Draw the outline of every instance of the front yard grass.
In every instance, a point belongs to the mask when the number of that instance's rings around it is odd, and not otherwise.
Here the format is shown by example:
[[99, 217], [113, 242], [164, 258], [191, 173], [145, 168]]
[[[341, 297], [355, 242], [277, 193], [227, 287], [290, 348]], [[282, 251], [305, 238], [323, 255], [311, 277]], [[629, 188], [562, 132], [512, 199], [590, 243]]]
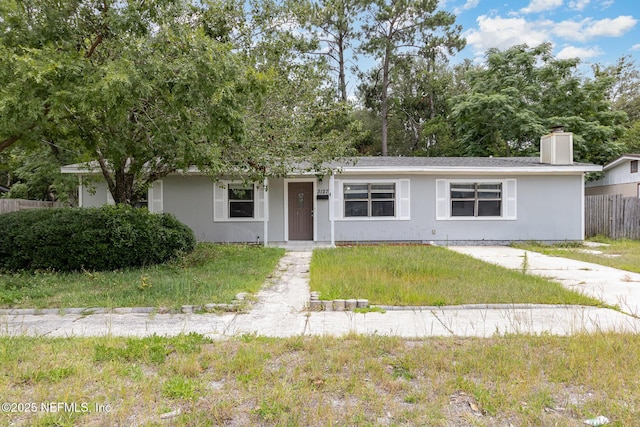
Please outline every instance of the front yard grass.
[[311, 266], [311, 290], [320, 292], [320, 299], [338, 299], [359, 298], [368, 299], [372, 305], [433, 306], [484, 303], [516, 303], [602, 305], [600, 301], [563, 288], [559, 283], [486, 263], [441, 247], [425, 246], [394, 246], [376, 245], [344, 247], [314, 251]]
[[513, 246], [520, 248], [553, 256], [563, 257], [581, 261], [603, 265], [633, 272], [640, 273], [640, 241], [636, 240], [623, 239], [615, 240], [601, 237], [592, 239], [590, 241], [602, 243], [606, 245], [593, 247], [582, 244], [570, 243], [561, 243], [552, 245], [535, 242], [519, 243]]
[[0, 337], [0, 393], [3, 405], [0, 425], [37, 426], [177, 425], [182, 426], [245, 425], [366, 426], [385, 425], [459, 426], [577, 426], [601, 414], [609, 418], [612, 426], [640, 426], [640, 342], [634, 334], [596, 333], [566, 337], [509, 335], [490, 338], [435, 338], [416, 340], [377, 336], [263, 338], [250, 335], [214, 342], [195, 334], [172, 337], [124, 338], [104, 337], [94, 338]]
[[283, 249], [241, 245], [221, 245], [200, 243], [191, 254], [165, 264], [144, 268], [110, 272], [83, 272], [66, 274], [47, 272], [0, 274], [0, 307], [9, 308], [131, 307], [136, 306], [178, 308], [182, 305], [201, 305], [209, 303], [230, 303], [238, 292], [257, 292], [264, 283], [266, 278], [274, 269], [278, 261], [284, 253]]

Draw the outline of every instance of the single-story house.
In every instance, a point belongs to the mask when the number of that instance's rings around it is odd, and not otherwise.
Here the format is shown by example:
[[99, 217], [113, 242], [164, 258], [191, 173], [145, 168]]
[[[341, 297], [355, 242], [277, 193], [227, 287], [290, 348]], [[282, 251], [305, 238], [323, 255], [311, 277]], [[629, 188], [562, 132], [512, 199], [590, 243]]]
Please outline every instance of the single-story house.
[[[571, 133], [556, 132], [542, 138], [541, 157], [521, 157], [497, 158], [360, 157], [353, 163], [334, 164], [336, 172], [325, 177], [307, 173], [293, 174], [285, 178], [273, 178], [245, 187], [242, 182], [222, 179], [217, 182], [194, 169], [170, 175], [154, 183], [148, 194], [148, 208], [154, 212], [169, 212], [192, 228], [198, 240], [214, 242], [247, 242], [269, 244], [303, 241], [332, 244], [343, 242], [405, 242], [451, 244], [482, 244], [532, 240], [545, 241], [578, 241], [584, 239], [584, 173], [601, 171], [601, 166], [573, 162], [573, 138]], [[88, 188], [80, 179], [79, 206], [90, 207], [113, 202], [98, 171], [82, 164], [64, 166], [61, 171], [85, 177], [93, 175], [98, 179]]]
[[635, 197], [640, 198], [640, 174], [639, 167], [640, 154], [626, 154], [605, 165], [603, 168], [604, 175], [598, 180], [587, 182], [586, 187], [586, 195], [615, 194], [621, 194], [625, 197]]

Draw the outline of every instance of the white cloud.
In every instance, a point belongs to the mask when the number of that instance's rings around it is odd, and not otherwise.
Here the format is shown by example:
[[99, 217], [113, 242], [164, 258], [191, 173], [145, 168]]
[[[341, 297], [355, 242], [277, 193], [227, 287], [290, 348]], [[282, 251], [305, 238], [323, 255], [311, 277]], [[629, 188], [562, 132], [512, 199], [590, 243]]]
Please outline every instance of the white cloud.
[[600, 8], [603, 10], [608, 8], [614, 4], [614, 0], [603, 0], [601, 1], [600, 2]]
[[512, 18], [490, 17], [483, 15], [477, 18], [478, 29], [472, 29], [465, 34], [468, 44], [472, 47], [476, 54], [481, 54], [490, 48], [494, 48], [505, 49], [518, 44], [526, 44], [530, 46], [536, 46], [548, 40], [546, 28], [541, 28], [534, 23], [529, 22], [523, 18]]
[[620, 16], [613, 19], [607, 18], [595, 21], [591, 18], [587, 18], [581, 21], [564, 21], [551, 25], [549, 29], [557, 36], [570, 40], [583, 41], [598, 37], [620, 37], [636, 25], [637, 20], [631, 16]]
[[466, 10], [475, 9], [478, 5], [480, 0], [467, 0], [465, 4], [463, 6], [455, 8], [454, 10], [454, 14], [457, 15]]
[[628, 16], [620, 16], [614, 19], [604, 19], [594, 22], [593, 25], [589, 26], [587, 30], [590, 37], [606, 36], [611, 37], [619, 37], [635, 26], [637, 22], [637, 20], [631, 16], [627, 15]]
[[569, 2], [569, 7], [574, 10], [581, 11], [588, 5], [589, 5], [591, 0], [574, 0]]
[[603, 54], [603, 51], [597, 47], [588, 48], [584, 48], [572, 46], [566, 46], [557, 53], [556, 56], [559, 59], [564, 59], [579, 58], [582, 60], [586, 60], [592, 58], [597, 57]]
[[554, 9], [559, 7], [563, 5], [563, 0], [531, 0], [528, 6], [519, 10], [523, 13], [532, 13], [541, 12]]
[[640, 44], [636, 44], [632, 46], [631, 49], [632, 50], [640, 50]]

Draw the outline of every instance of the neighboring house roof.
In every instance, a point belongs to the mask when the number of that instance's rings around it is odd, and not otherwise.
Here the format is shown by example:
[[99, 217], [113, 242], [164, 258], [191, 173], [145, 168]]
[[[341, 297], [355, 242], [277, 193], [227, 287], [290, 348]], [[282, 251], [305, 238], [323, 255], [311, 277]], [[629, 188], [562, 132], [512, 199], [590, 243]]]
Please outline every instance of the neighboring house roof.
[[606, 171], [611, 169], [627, 161], [636, 160], [640, 160], [640, 154], [625, 154], [605, 165], [604, 164], [603, 170]]
[[4, 186], [0, 185], [0, 192], [3, 193], [9, 192], [10, 190], [9, 188]]
[[[535, 173], [533, 174], [596, 172], [602, 171], [602, 167], [598, 165], [574, 162], [570, 165], [555, 165], [540, 163], [540, 157], [394, 157], [388, 156], [386, 157], [360, 157], [348, 159], [344, 161], [327, 163], [328, 167], [338, 170], [342, 173], [440, 173]], [[61, 168], [62, 173], [79, 174], [97, 174], [101, 173], [96, 162], [68, 165]], [[198, 168], [190, 167], [187, 173], [199, 173]]]

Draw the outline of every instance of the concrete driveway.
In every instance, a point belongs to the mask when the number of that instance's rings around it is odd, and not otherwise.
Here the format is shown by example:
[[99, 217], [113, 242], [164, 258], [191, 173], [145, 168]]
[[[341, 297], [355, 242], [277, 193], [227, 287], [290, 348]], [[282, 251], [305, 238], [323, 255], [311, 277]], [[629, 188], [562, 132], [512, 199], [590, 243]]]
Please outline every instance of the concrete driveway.
[[611, 306], [616, 306], [625, 313], [633, 316], [640, 317], [640, 274], [585, 262], [558, 257], [553, 257], [534, 252], [503, 246], [479, 246], [473, 247], [450, 247], [450, 249], [496, 265], [515, 270], [522, 270], [526, 252], [527, 273], [543, 276], [562, 283], [566, 288], [580, 292], [600, 300]]

